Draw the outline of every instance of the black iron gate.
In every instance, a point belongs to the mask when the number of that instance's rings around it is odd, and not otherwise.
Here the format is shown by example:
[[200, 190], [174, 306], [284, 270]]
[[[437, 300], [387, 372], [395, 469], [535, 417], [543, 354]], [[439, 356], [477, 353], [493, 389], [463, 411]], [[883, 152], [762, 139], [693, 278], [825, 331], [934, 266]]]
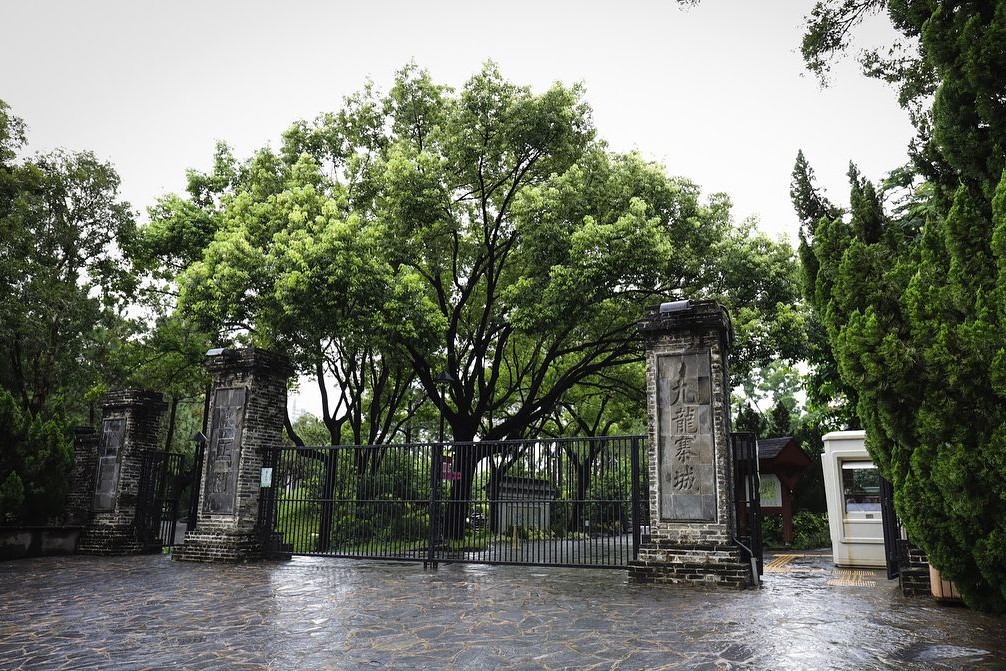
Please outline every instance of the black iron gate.
[[276, 531], [294, 554], [418, 561], [435, 565], [441, 562], [607, 567], [626, 567], [638, 550], [648, 495], [642, 436], [441, 443], [399, 445], [278, 448], [267, 458], [273, 470], [270, 491], [264, 491], [259, 528]]
[[140, 532], [153, 536], [153, 541], [163, 546], [172, 546], [180, 543], [184, 529], [178, 529], [179, 518], [186, 519], [189, 511], [189, 496], [197, 496], [198, 488], [192, 485], [195, 479], [192, 467], [188, 469], [185, 455], [160, 451], [148, 451], [142, 456], [136, 513], [136, 527]]
[[760, 499], [760, 485], [756, 434], [747, 432], [731, 433], [735, 472], [735, 495], [738, 532], [738, 540], [747, 561], [753, 561], [759, 576], [763, 573], [764, 564], [763, 557], [762, 518]]
[[906, 536], [895, 509], [894, 502], [894, 493], [892, 485], [886, 478], [880, 477], [880, 495], [887, 578], [893, 579], [899, 576], [902, 562]]

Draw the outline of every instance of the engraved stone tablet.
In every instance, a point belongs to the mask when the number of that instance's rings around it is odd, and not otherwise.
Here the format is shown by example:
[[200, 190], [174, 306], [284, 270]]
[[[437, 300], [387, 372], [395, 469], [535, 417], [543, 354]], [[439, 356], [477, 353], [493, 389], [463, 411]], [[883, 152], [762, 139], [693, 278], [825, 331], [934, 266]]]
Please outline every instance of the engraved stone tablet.
[[212, 429], [206, 456], [207, 464], [207, 474], [204, 496], [204, 512], [210, 513], [233, 514], [235, 510], [238, 473], [241, 445], [241, 434], [245, 396], [245, 388], [237, 389], [218, 389], [215, 393]]
[[109, 511], [114, 509], [116, 493], [119, 476], [119, 454], [123, 446], [125, 435], [125, 418], [107, 418], [103, 420], [101, 436], [98, 449], [98, 457], [94, 501], [93, 507], [95, 511]]
[[658, 436], [661, 479], [660, 486], [660, 516], [662, 520], [715, 521], [717, 515], [715, 469], [715, 448], [712, 409], [710, 357], [708, 352], [690, 354], [662, 355], [657, 357], [657, 378]]

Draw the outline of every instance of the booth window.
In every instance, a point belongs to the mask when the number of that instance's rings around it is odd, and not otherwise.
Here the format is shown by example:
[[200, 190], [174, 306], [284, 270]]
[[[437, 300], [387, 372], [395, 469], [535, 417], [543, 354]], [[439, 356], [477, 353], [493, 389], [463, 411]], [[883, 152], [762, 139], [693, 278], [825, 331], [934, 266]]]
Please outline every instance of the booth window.
[[881, 512], [880, 495], [880, 475], [878, 470], [871, 461], [843, 461], [841, 465], [844, 506], [844, 510], [846, 518], [863, 519], [870, 519], [879, 518]]

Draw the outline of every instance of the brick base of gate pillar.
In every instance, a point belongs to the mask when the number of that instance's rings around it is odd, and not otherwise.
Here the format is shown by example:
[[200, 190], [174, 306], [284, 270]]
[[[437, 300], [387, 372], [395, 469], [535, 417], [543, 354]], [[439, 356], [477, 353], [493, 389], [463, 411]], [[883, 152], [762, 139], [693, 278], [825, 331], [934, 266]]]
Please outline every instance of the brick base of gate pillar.
[[157, 449], [160, 424], [166, 406], [160, 393], [142, 390], [122, 390], [107, 394], [102, 400], [103, 418], [98, 444], [90, 522], [82, 532], [77, 552], [92, 555], [123, 555], [161, 552], [161, 544], [156, 538], [156, 529], [141, 528], [137, 521], [137, 511], [143, 454]]
[[650, 518], [649, 540], [641, 545], [636, 560], [629, 563], [629, 576], [634, 581], [742, 589], [752, 582], [751, 565], [742, 560], [741, 550], [734, 541], [737, 533], [734, 500], [733, 452], [730, 441], [729, 383], [727, 355], [733, 331], [726, 310], [715, 301], [681, 301], [650, 307], [637, 327], [646, 341]]
[[[293, 370], [285, 356], [255, 348], [211, 350], [204, 365], [213, 377], [210, 404], [209, 440], [205, 454], [200, 482], [200, 500], [196, 528], [186, 532], [184, 544], [172, 550], [172, 558], [181, 561], [214, 562], [243, 562], [272, 557], [275, 533], [261, 524], [262, 470], [268, 463], [269, 452], [281, 444], [283, 426], [286, 413], [286, 383]], [[270, 515], [265, 515], [265, 526], [269, 526]]]
[[173, 549], [172, 558], [181, 561], [210, 562], [243, 562], [264, 558], [263, 546], [260, 535], [255, 534], [221, 531], [201, 531], [197, 529], [186, 533], [184, 545]]
[[126, 525], [124, 526], [114, 526], [90, 527], [82, 533], [78, 550], [79, 554], [113, 556], [143, 554], [156, 554], [162, 552], [162, 544], [152, 533], [138, 537], [136, 526]]
[[906, 541], [899, 541], [902, 545], [901, 552], [902, 562], [899, 568], [899, 585], [903, 594], [907, 596], [921, 596], [932, 597], [931, 589], [930, 566], [925, 551], [912, 545]]
[[679, 584], [706, 587], [721, 587], [743, 589], [751, 583], [751, 565], [743, 561], [739, 548], [734, 545], [681, 545], [652, 543], [641, 546], [637, 560], [629, 562], [629, 577], [633, 582]]

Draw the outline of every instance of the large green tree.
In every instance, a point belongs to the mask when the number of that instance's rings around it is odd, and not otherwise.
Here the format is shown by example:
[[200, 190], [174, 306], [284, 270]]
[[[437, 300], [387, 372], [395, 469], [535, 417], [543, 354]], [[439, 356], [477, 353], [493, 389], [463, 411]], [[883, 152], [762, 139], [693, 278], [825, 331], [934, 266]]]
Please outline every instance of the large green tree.
[[71, 450], [65, 424], [92, 416], [95, 393], [111, 370], [105, 366], [116, 337], [125, 327], [119, 313], [130, 283], [120, 261], [116, 243], [132, 234], [133, 220], [127, 205], [117, 198], [118, 178], [113, 168], [88, 153], [55, 152], [22, 160], [17, 157], [26, 140], [24, 124], [0, 100], [0, 398], [0, 451], [0, 517], [44, 520], [58, 511]]
[[866, 54], [868, 73], [895, 82], [918, 128], [911, 167], [898, 172], [889, 185], [908, 187], [905, 197], [885, 208], [884, 193], [852, 171], [851, 218], [819, 221], [810, 242], [818, 268], [812, 294], [815, 306], [824, 319], [843, 383], [855, 390], [870, 449], [885, 476], [894, 483], [897, 508], [913, 540], [926, 550], [933, 564], [956, 583], [969, 605], [992, 610], [1006, 611], [1006, 409], [1006, 338], [1006, 92], [1006, 1], [971, 3], [911, 0], [862, 2], [820, 2], [812, 15], [805, 47], [812, 68], [827, 62], [827, 56], [844, 48], [846, 36], [864, 11], [885, 10], [904, 39], [893, 55]]
[[[802, 347], [798, 315], [790, 307], [798, 293], [792, 249], [731, 223], [728, 200], [720, 195], [702, 203], [698, 187], [633, 154], [613, 154], [597, 139], [581, 89], [557, 84], [540, 94], [509, 82], [490, 63], [454, 93], [414, 66], [403, 68], [386, 96], [367, 86], [338, 112], [292, 126], [278, 154], [264, 149], [245, 165], [221, 171], [222, 198], [177, 200], [160, 222], [185, 234], [165, 237], [184, 241], [192, 231], [214, 236], [179, 276], [184, 310], [226, 336], [286, 349], [324, 387], [334, 379], [338, 388], [322, 419], [332, 428], [355, 417], [380, 431], [353, 431], [356, 442], [379, 442], [409, 424], [406, 411], [424, 397], [442, 411], [456, 445], [453, 465], [463, 476], [453, 487], [448, 532], [457, 535], [477, 465], [494, 451], [493, 439], [521, 437], [537, 431], [571, 390], [605, 372], [639, 360], [641, 353], [634, 326], [645, 305], [674, 296], [719, 297], [733, 308], [743, 350], [738, 366]], [[451, 378], [444, 387], [436, 383], [444, 372]]]

